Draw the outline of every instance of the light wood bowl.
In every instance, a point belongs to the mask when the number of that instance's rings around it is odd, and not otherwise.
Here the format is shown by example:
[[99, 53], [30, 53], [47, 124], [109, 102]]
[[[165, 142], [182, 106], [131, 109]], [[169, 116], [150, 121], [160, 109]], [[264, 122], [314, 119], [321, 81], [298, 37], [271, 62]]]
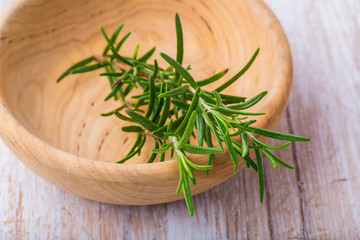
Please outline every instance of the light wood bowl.
[[[21, 0], [14, 3], [2, 17], [0, 28], [0, 129], [2, 139], [23, 163], [38, 175], [61, 188], [86, 198], [109, 203], [137, 205], [168, 202], [183, 198], [182, 194], [176, 195], [175, 191], [178, 181], [178, 168], [176, 160], [169, 159], [162, 163], [145, 164], [153, 144], [149, 141], [140, 156], [122, 165], [113, 163], [125, 155], [134, 141], [134, 134], [123, 134], [120, 130], [124, 123], [114, 117], [104, 118], [99, 114], [118, 106], [116, 102], [103, 102], [104, 97], [110, 92], [107, 80], [98, 76], [98, 72], [68, 77], [59, 84], [54, 83], [56, 79], [68, 66], [85, 57], [95, 54], [100, 54], [105, 44], [99, 30], [101, 24], [110, 34], [120, 22], [125, 24], [122, 34], [130, 30], [134, 33], [122, 49], [122, 54], [130, 54], [137, 43], [141, 44], [141, 53], [153, 46], [157, 46], [156, 58], [164, 65], [158, 54], [162, 51], [174, 57], [176, 48], [176, 39], [174, 23], [174, 15], [177, 11], [182, 19], [185, 47], [184, 66], [191, 63], [193, 76], [198, 79], [229, 67], [230, 71], [224, 81], [243, 67], [257, 48], [261, 48], [258, 58], [242, 79], [228, 89], [228, 93], [249, 97], [265, 90], [270, 92], [252, 111], [266, 111], [266, 115], [258, 118], [257, 126], [272, 129], [277, 126], [287, 104], [292, 84], [292, 59], [287, 39], [277, 19], [266, 5], [260, 0], [200, 0], [196, 1], [148, 0], [125, 1], [111, 0]], [[196, 171], [197, 184], [192, 187], [193, 196], [217, 185], [232, 176], [234, 166], [227, 153], [216, 155], [213, 168], [206, 178], [202, 172]], [[204, 161], [201, 157], [193, 161]]]

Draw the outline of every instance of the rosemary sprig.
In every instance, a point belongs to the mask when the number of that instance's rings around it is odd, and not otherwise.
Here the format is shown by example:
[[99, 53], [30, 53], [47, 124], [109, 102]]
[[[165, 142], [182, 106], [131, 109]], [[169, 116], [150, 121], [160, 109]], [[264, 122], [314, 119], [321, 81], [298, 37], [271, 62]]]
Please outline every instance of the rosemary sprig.
[[[268, 159], [275, 169], [279, 164], [289, 168], [294, 168], [274, 155], [271, 151], [281, 149], [290, 145], [292, 141], [310, 141], [307, 137], [252, 127], [256, 120], [246, 121], [248, 115], [260, 115], [265, 114], [243, 111], [253, 106], [266, 96], [267, 92], [262, 92], [248, 100], [244, 97], [221, 94], [227, 88], [241, 77], [248, 70], [259, 54], [258, 48], [246, 65], [235, 75], [211, 92], [201, 88], [222, 78], [227, 73], [228, 69], [219, 72], [205, 79], [196, 81], [189, 71], [191, 66], [186, 67], [182, 66], [184, 54], [183, 33], [180, 18], [176, 13], [175, 22], [177, 41], [176, 60], [164, 53], [159, 54], [170, 66], [166, 68], [160, 67], [155, 59], [153, 64], [147, 62], [155, 51], [155, 47], [149, 50], [142, 56], [138, 58], [139, 44], [136, 46], [132, 57], [122, 56], [119, 52], [120, 48], [128, 38], [130, 33], [125, 34], [119, 41], [118, 37], [124, 25], [120, 25], [109, 38], [105, 30], [101, 27], [101, 31], [107, 43], [101, 57], [92, 56], [73, 65], [62, 74], [56, 82], [59, 82], [68, 75], [97, 70], [103, 68], [106, 72], [99, 74], [108, 78], [111, 88], [110, 93], [106, 96], [105, 101], [112, 98], [122, 102], [119, 108], [107, 113], [103, 113], [102, 116], [115, 116], [132, 124], [122, 128], [123, 133], [136, 133], [136, 139], [133, 146], [124, 158], [120, 159], [117, 163], [122, 163], [140, 153], [147, 139], [153, 139], [154, 147], [148, 158], [148, 163], [154, 162], [159, 155], [159, 162], [165, 161], [165, 152], [171, 151], [171, 158], [175, 153], [179, 168], [179, 182], [175, 193], [183, 192], [189, 214], [193, 215], [193, 205], [189, 183], [196, 184], [194, 170], [204, 170], [207, 176], [212, 166], [212, 155], [225, 151], [224, 144], [234, 165], [234, 173], [237, 169], [240, 156], [245, 162], [246, 166], [254, 169], [259, 177], [259, 183], [260, 201], [263, 202], [264, 190], [264, 177], [262, 157], [261, 153]], [[276, 139], [291, 141], [278, 146], [271, 146], [259, 140], [254, 134]], [[204, 165], [200, 165], [191, 161], [187, 154], [199, 154], [208, 155], [208, 162]], [[143, 89], [141, 94], [129, 96], [134, 88]], [[197, 138], [197, 145], [189, 140], [193, 136]], [[255, 151], [255, 161], [250, 156], [250, 151]], [[216, 145], [212, 141], [212, 137], [216, 139]], [[141, 108], [146, 108], [146, 114]]]

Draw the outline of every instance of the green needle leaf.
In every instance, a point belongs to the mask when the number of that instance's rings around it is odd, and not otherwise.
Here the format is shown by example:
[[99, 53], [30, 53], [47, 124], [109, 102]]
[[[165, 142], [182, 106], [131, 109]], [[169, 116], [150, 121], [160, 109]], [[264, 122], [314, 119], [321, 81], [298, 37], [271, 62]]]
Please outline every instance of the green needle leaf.
[[142, 128], [138, 126], [124, 126], [123, 128], [122, 126], [122, 131], [127, 132], [141, 132], [142, 130]]
[[165, 105], [164, 105], [162, 113], [160, 118], [158, 122], [159, 122], [159, 126], [163, 126], [165, 124], [166, 120], [168, 117], [170, 113], [170, 99], [168, 96], [165, 100]]
[[115, 51], [117, 54], [124, 43], [131, 34], [131, 32], [129, 32], [125, 35], [124, 36], [121, 40], [120, 40], [118, 44], [115, 48]]
[[184, 153], [180, 151], [176, 151], [177, 156], [179, 156], [182, 162], [182, 166], [183, 166], [187, 174], [185, 175], [188, 175], [190, 178], [191, 179], [193, 180], [194, 178], [193, 172], [192, 171], [185, 159], [185, 157]]
[[165, 60], [177, 71], [181, 74], [190, 85], [192, 88], [197, 89], [197, 85], [194, 79], [186, 69], [180, 64], [172, 58], [164, 53], [160, 53], [160, 56]]
[[210, 109], [212, 110], [216, 110], [221, 106], [222, 102], [222, 100], [219, 93], [217, 91], [213, 91], [213, 95], [215, 96], [216, 100], [216, 104], [215, 106]]
[[208, 78], [201, 80], [197, 81], [197, 85], [200, 86], [198, 87], [205, 86], [222, 78], [228, 71], [228, 69], [226, 69], [224, 70], [219, 72], [215, 74]]
[[193, 216], [193, 211], [194, 213], [193, 207], [193, 203], [191, 194], [190, 189], [189, 182], [189, 178], [185, 172], [183, 170], [183, 181], [182, 188], [185, 200], [190, 216]]
[[[284, 166], [285, 167], [290, 169], [294, 169], [294, 167], [282, 161], [277, 157], [269, 151], [266, 149], [263, 148], [259, 150], [262, 151], [271, 162], [273, 161]], [[276, 168], [275, 166], [274, 168]]]
[[121, 83], [117, 85], [116, 85], [110, 93], [104, 100], [105, 101], [107, 101], [117, 94], [121, 89], [123, 84]]
[[190, 106], [191, 105], [182, 100], [176, 99], [172, 99], [171, 102], [172, 103], [176, 106], [186, 111], [188, 111], [188, 110]]
[[156, 60], [154, 60], [155, 69], [153, 75], [150, 76], [149, 85], [149, 98], [150, 100], [147, 112], [145, 116], [147, 118], [149, 118], [152, 113], [155, 104], [156, 98], [155, 100], [156, 93], [155, 84], [155, 80], [157, 76], [158, 69], [158, 65]]
[[104, 67], [110, 65], [110, 63], [108, 62], [99, 62], [97, 63], [96, 63], [92, 65], [87, 66], [79, 67], [75, 69], [71, 70], [70, 74], [76, 74], [88, 72], [96, 70]]
[[262, 165], [262, 161], [260, 153], [261, 152], [257, 149], [255, 149], [256, 157], [257, 166], [258, 170], [259, 192], [261, 204], [263, 202], [264, 190], [264, 174]]
[[[212, 148], [213, 146], [211, 135], [210, 128], [205, 125], [204, 128], [205, 126], [205, 139], [206, 143], [209, 148]], [[210, 165], [212, 164], [212, 156], [214, 155], [210, 154], [208, 156], [208, 160], [207, 164]], [[205, 176], [207, 176], [209, 172], [210, 169], [207, 169], [205, 172]], [[223, 149], [220, 150], [223, 152]]]
[[130, 116], [137, 122], [145, 128], [151, 132], [153, 132], [158, 129], [158, 126], [148, 119], [141, 115], [131, 110], [127, 110], [126, 113]]
[[128, 153], [125, 157], [126, 157], [133, 153], [140, 143], [142, 139], [142, 137], [141, 133], [137, 133], [137, 137], [135, 142], [134, 143], [134, 144]]
[[201, 108], [199, 105], [196, 109], [196, 121], [197, 135], [199, 146], [203, 146], [204, 134], [204, 126], [205, 128], [204, 120], [202, 114]]
[[180, 191], [183, 184], [184, 178], [184, 172], [181, 160], [179, 156], [177, 156], [178, 164], [180, 178], [179, 179], [178, 186], [176, 190], [176, 194], [178, 194]]
[[233, 115], [231, 114], [240, 115], [252, 115], [256, 116], [259, 115], [263, 115], [266, 113], [259, 113], [249, 112], [245, 112], [237, 110], [230, 109], [225, 107], [219, 106], [216, 110], [226, 115]]
[[251, 166], [256, 172], [258, 171], [257, 167], [253, 160], [249, 157], [249, 154], [244, 157], [242, 157], [242, 153], [241, 144], [235, 141], [236, 140], [231, 140], [233, 144], [233, 146], [235, 150], [239, 155], [239, 156], [243, 158], [247, 166]]
[[140, 62], [145, 62], [152, 56], [156, 49], [156, 47], [154, 47], [152, 48], [137, 60]]
[[163, 148], [157, 149], [152, 149], [152, 152], [157, 153], [163, 153], [165, 152], [173, 146], [173, 142], [171, 142], [167, 144], [162, 147]]
[[192, 135], [195, 124], [196, 112], [192, 112], [192, 113], [186, 127], [183, 135], [180, 142], [179, 143], [177, 147], [177, 149], [181, 149], [187, 144], [190, 139], [191, 135]]
[[252, 129], [257, 134], [272, 138], [281, 140], [294, 141], [310, 141], [310, 138], [302, 136], [286, 133], [279, 132], [270, 130], [253, 127], [249, 126], [248, 128]]
[[[185, 144], [182, 149], [183, 151], [188, 152], [194, 154], [202, 154], [200, 155], [208, 154], [212, 154], [224, 152], [222, 150], [214, 148], [207, 147], [194, 145], [189, 144]], [[210, 165], [209, 163], [208, 165]]]
[[[176, 12], [175, 17], [176, 36], [177, 38], [177, 53], [176, 58], [177, 62], [181, 65], [182, 64], [184, 51], [183, 46], [183, 35], [181, 23], [180, 19], [178, 14]], [[175, 81], [178, 82], [179, 82], [180, 74], [178, 71], [176, 71], [175, 76]]]
[[265, 91], [255, 96], [249, 100], [243, 103], [236, 105], [229, 106], [229, 108], [236, 110], [242, 110], [247, 109], [253, 106], [261, 100], [267, 93], [267, 91]]
[[217, 124], [217, 125], [220, 129], [222, 134], [224, 135], [222, 136], [228, 136], [229, 134], [229, 129], [227, 124], [221, 116], [216, 112], [212, 112], [215, 120]]
[[133, 59], [136, 60], [140, 46], [138, 43], [135, 47], [133, 55]]
[[[110, 40], [113, 45], [116, 40], [118, 36], [124, 25], [125, 24], [120, 24], [114, 32]], [[108, 53], [109, 47], [109, 45], [107, 45], [104, 50], [102, 55], [104, 56]]]
[[241, 77], [250, 67], [255, 60], [258, 54], [260, 49], [257, 49], [249, 61], [244, 67], [243, 69], [242, 69], [234, 76], [229, 80], [214, 90], [218, 91], [216, 92], [221, 92]]
[[229, 136], [225, 136], [227, 137], [224, 137], [224, 141], [226, 145], [230, 156], [232, 161], [233, 161], [233, 162], [235, 166], [234, 171], [235, 173], [238, 167], [238, 160], [237, 155], [235, 151], [231, 140]]
[[265, 143], [259, 140], [252, 136], [251, 139], [252, 141], [261, 146], [272, 150], [279, 150], [285, 148], [291, 144], [291, 142], [288, 142], [278, 146], [273, 146]]
[[123, 73], [115, 72], [108, 72], [99, 74], [101, 76], [106, 76], [115, 77], [119, 77], [123, 75]]
[[139, 140], [141, 140], [140, 144], [133, 145], [138, 147], [137, 148], [137, 149], [131, 153], [129, 154], [121, 160], [115, 163], [123, 163], [127, 160], [134, 156], [135, 154], [139, 153], [145, 143], [146, 139], [146, 135], [145, 137], [144, 135], [142, 139]]
[[221, 150], [223, 150], [222, 141], [219, 135], [216, 130], [214, 125], [212, 121], [208, 115], [203, 108], [202, 110], [201, 108], [202, 112], [205, 122], [210, 129], [213, 134], [214, 135], [217, 142], [218, 146]]
[[118, 52], [119, 49], [115, 49], [112, 42], [111, 42], [106, 33], [103, 27], [101, 27], [101, 31], [104, 37], [107, 42], [110, 49], [113, 52], [113, 56], [119, 60], [120, 61], [130, 66], [134, 65], [125, 58], [119, 55]]
[[[157, 155], [157, 153], [153, 152], [152, 153], [149, 158], [147, 162], [148, 163], [152, 163], [155, 159]], [[154, 146], [153, 150], [156, 149], [160, 148], [159, 147], [159, 144], [157, 140], [154, 138], [153, 137], [154, 142]]]
[[135, 121], [131, 118], [129, 118], [118, 112], [114, 112], [115, 115], [120, 119], [126, 121], [133, 122]]
[[64, 78], [72, 73], [71, 72], [71, 71], [80, 67], [82, 67], [91, 62], [95, 60], [95, 57], [92, 56], [92, 57], [87, 58], [73, 65], [69, 68], [58, 78], [56, 82], [58, 83], [59, 82]]
[[184, 158], [187, 163], [193, 168], [199, 170], [205, 170], [210, 169], [214, 166], [210, 165], [199, 165], [192, 162], [184, 155]]
[[249, 150], [247, 137], [243, 131], [240, 135], [241, 139], [242, 151], [242, 157], [245, 157], [248, 153]]
[[184, 130], [189, 120], [192, 113], [196, 111], [194, 110], [197, 108], [199, 100], [199, 96], [200, 88], [197, 88], [188, 111], [187, 112], [185, 116], [183, 121], [181, 123], [179, 127], [177, 128], [176, 133], [179, 134]]
[[246, 97], [236, 96], [228, 95], [224, 94], [220, 94], [220, 95], [222, 99], [223, 104], [232, 104], [244, 102], [246, 99]]
[[160, 155], [159, 162], [163, 162], [165, 158], [165, 153], [161, 153]]
[[181, 95], [188, 91], [189, 87], [189, 85], [182, 85], [182, 86], [175, 88], [171, 90], [158, 95], [158, 98], [166, 97], [170, 97], [174, 96]]

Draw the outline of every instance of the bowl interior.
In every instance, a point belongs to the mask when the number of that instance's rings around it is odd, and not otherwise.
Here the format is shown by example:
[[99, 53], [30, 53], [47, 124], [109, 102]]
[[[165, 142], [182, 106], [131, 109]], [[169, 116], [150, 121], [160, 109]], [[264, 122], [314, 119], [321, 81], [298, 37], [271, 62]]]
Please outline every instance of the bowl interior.
[[[25, 1], [26, 11], [18, 8], [12, 14], [17, 16], [17, 21], [11, 21], [2, 29], [2, 49], [0, 61], [1, 73], [0, 86], [2, 98], [17, 121], [35, 136], [55, 147], [74, 155], [107, 162], [114, 162], [122, 158], [132, 146], [135, 135], [122, 133], [120, 128], [128, 124], [113, 117], [101, 117], [100, 114], [119, 106], [120, 102], [109, 101], [104, 103], [104, 98], [109, 92], [109, 84], [106, 78], [97, 76], [101, 71], [68, 77], [58, 84], [54, 81], [70, 65], [90, 55], [100, 55], [105, 45], [99, 29], [102, 25], [109, 34], [121, 23], [126, 23], [120, 36], [131, 30], [132, 35], [121, 49], [121, 53], [131, 56], [136, 43], [140, 43], [140, 55], [155, 45], [157, 49], [154, 57], [164, 65], [158, 52], [163, 52], [175, 57], [176, 39], [174, 23], [174, 15], [177, 11], [181, 18], [184, 34], [185, 51], [184, 65], [191, 64], [193, 77], [201, 79], [229, 67], [229, 71], [222, 82], [228, 79], [243, 67], [257, 48], [261, 48], [258, 58], [246, 74], [236, 83], [227, 90], [228, 93], [251, 97], [262, 91], [266, 90], [270, 92], [252, 111], [267, 111], [277, 93], [280, 83], [276, 80], [281, 68], [273, 59], [278, 53], [276, 39], [270, 34], [271, 22], [260, 21], [260, 13], [249, 10], [248, 1], [228, 0], [224, 6], [223, 1], [186, 1], [154, 0], [150, 1], [140, 0], [133, 1], [91, 0], [84, 1], [62, 0], [49, 1], [41, 0]], [[143, 151], [143, 158], [137, 157], [132, 159], [127, 163], [139, 163], [146, 160], [153, 143], [148, 141]], [[43, 3], [49, 11], [44, 11], [36, 6]], [[217, 82], [210, 87], [216, 87]]]

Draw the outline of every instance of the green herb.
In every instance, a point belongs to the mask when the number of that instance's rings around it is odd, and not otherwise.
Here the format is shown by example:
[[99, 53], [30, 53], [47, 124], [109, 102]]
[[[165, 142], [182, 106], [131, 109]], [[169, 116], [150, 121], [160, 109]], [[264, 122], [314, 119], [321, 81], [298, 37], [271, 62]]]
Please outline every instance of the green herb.
[[[212, 158], [213, 154], [224, 152], [224, 144], [234, 165], [234, 171], [238, 169], [239, 157], [243, 159], [247, 167], [254, 169], [259, 177], [259, 183], [260, 201], [263, 202], [264, 190], [264, 177], [262, 157], [261, 152], [275, 168], [280, 164], [288, 168], [294, 168], [274, 155], [271, 151], [288, 147], [292, 142], [285, 143], [279, 146], [271, 146], [258, 139], [254, 134], [276, 139], [291, 141], [310, 141], [306, 137], [263, 129], [251, 126], [256, 120], [245, 121], [248, 115], [261, 115], [266, 114], [243, 111], [253, 106], [266, 96], [267, 91], [262, 92], [246, 101], [246, 97], [228, 95], [220, 93], [240, 78], [251, 67], [259, 53], [258, 48], [246, 65], [234, 76], [211, 92], [201, 88], [222, 78], [227, 73], [228, 69], [219, 72], [205, 79], [196, 81], [190, 72], [190, 66], [184, 67], [182, 63], [184, 56], [184, 46], [183, 33], [180, 18], [176, 13], [175, 24], [177, 41], [176, 46], [177, 51], [175, 60], [164, 52], [159, 55], [171, 66], [163, 68], [159, 66], [155, 59], [153, 64], [146, 62], [154, 55], [156, 47], [152, 48], [138, 59], [140, 45], [137, 43], [132, 57], [122, 56], [118, 51], [131, 34], [128, 33], [118, 40], [123, 24], [119, 26], [109, 38], [104, 29], [100, 29], [107, 43], [101, 57], [92, 56], [75, 64], [65, 71], [56, 81], [59, 82], [69, 75], [83, 73], [100, 69], [106, 70], [99, 74], [108, 78], [111, 88], [104, 101], [112, 98], [122, 102], [121, 107], [101, 115], [105, 117], [114, 115], [123, 121], [129, 121], [132, 125], [123, 127], [121, 131], [131, 134], [136, 134], [136, 139], [132, 147], [125, 157], [116, 163], [123, 163], [137, 154], [148, 155], [147, 163], [152, 163], [158, 158], [160, 162], [164, 161], [166, 152], [171, 151], [171, 158], [175, 153], [178, 164], [180, 177], [176, 193], [183, 192], [186, 204], [191, 216], [194, 211], [190, 187], [190, 183], [196, 184], [194, 171], [205, 170], [205, 175], [209, 175], [209, 170], [213, 167]], [[200, 165], [191, 161], [188, 154], [200, 154], [208, 156], [208, 162], [204, 165]], [[153, 139], [154, 147], [150, 153], [140, 153], [147, 139]], [[133, 89], [142, 89], [142, 94], [129, 96]], [[255, 161], [249, 156], [255, 150]], [[191, 142], [192, 136], [196, 137], [197, 141]], [[146, 114], [140, 107], [147, 109]], [[211, 141], [214, 136], [216, 144]]]

